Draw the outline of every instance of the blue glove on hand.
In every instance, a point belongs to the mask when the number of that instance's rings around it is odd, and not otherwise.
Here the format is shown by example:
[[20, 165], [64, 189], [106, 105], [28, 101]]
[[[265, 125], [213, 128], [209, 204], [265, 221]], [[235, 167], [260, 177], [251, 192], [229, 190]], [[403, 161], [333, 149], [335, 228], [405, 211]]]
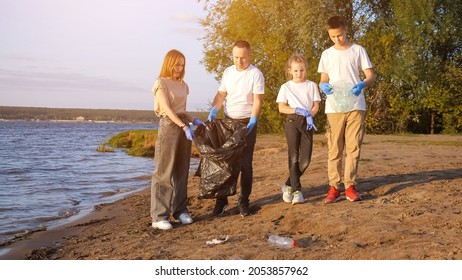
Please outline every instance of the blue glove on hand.
[[332, 91], [332, 86], [328, 83], [320, 83], [319, 86], [322, 92], [326, 94], [327, 95], [334, 93]]
[[311, 115], [306, 117], [307, 125], [306, 129], [308, 130], [315, 129], [313, 130], [317, 131], [317, 129], [315, 125], [314, 126], [314, 121], [312, 116]]
[[357, 96], [361, 93], [363, 88], [364, 88], [365, 84], [364, 81], [361, 81], [361, 82], [355, 85], [349, 92], [350, 93], [356, 96]]
[[205, 123], [199, 119], [198, 118], [194, 118], [193, 123], [193, 124], [197, 126], [201, 125], [205, 126]]
[[186, 127], [185, 129], [184, 127], [184, 131], [187, 139], [191, 141], [193, 140], [194, 136], [193, 132], [192, 131], [189, 127]]
[[251, 116], [250, 120], [247, 126], [248, 133], [247, 131], [246, 136], [249, 134], [256, 125], [257, 123], [257, 117], [255, 116]]
[[208, 121], [211, 121], [215, 119], [217, 115], [218, 111], [219, 110], [214, 107], [213, 106], [210, 112], [208, 117]]
[[295, 113], [299, 115], [307, 117], [311, 115], [309, 111], [305, 109], [297, 107], [296, 109], [295, 107]]

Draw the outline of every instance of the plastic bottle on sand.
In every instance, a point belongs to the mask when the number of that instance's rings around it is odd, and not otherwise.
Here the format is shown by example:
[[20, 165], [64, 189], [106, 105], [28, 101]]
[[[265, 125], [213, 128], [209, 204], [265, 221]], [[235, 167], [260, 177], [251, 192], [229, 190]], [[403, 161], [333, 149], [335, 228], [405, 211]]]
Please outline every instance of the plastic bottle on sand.
[[268, 239], [268, 242], [271, 244], [282, 248], [289, 249], [297, 246], [296, 242], [292, 239], [288, 237], [283, 237], [275, 235], [270, 235]]

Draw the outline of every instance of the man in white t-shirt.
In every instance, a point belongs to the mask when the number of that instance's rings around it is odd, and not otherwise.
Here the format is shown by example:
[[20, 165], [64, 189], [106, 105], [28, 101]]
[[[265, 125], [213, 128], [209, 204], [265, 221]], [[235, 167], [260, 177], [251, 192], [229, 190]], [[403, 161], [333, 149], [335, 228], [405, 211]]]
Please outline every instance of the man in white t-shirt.
[[[344, 176], [343, 181], [346, 199], [353, 201], [362, 200], [356, 189], [356, 179], [361, 147], [365, 129], [365, 121], [366, 103], [363, 88], [370, 86], [375, 81], [375, 75], [366, 50], [361, 46], [350, 42], [347, 37], [345, 24], [339, 16], [333, 16], [327, 20], [327, 30], [330, 38], [335, 44], [323, 52], [317, 69], [321, 76], [320, 83], [320, 90], [327, 95], [325, 111], [327, 116], [326, 133], [328, 145], [328, 175], [330, 188], [324, 203], [335, 203], [340, 197], [339, 187], [342, 180], [341, 175], [343, 152], [347, 152], [344, 164]], [[365, 79], [361, 82], [360, 71], [364, 73]], [[345, 85], [352, 85], [345, 91]], [[339, 103], [346, 101], [346, 107]], [[338, 95], [338, 91], [346, 93]]]
[[[224, 105], [224, 109], [225, 117], [242, 121], [247, 125], [246, 146], [243, 153], [241, 173], [240, 192], [238, 206], [241, 216], [246, 216], [250, 214], [249, 199], [252, 190], [253, 170], [252, 164], [253, 158], [253, 154], [257, 133], [257, 123], [260, 113], [263, 100], [264, 88], [264, 77], [261, 71], [256, 67], [250, 63], [251, 55], [251, 49], [250, 44], [246, 41], [238, 41], [234, 44], [232, 52], [234, 65], [225, 68], [218, 91], [213, 101], [212, 108], [208, 117], [209, 122], [215, 119], [219, 109]], [[217, 197], [216, 203], [212, 215], [222, 215], [228, 205], [228, 197]]]

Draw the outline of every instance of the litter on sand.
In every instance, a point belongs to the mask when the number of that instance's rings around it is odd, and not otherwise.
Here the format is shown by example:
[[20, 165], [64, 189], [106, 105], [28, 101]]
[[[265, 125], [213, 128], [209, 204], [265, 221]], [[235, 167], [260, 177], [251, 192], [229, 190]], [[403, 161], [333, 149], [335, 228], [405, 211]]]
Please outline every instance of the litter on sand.
[[228, 234], [227, 236], [223, 237], [225, 238], [220, 238], [207, 241], [206, 242], [207, 245], [213, 245], [225, 243], [229, 238]]

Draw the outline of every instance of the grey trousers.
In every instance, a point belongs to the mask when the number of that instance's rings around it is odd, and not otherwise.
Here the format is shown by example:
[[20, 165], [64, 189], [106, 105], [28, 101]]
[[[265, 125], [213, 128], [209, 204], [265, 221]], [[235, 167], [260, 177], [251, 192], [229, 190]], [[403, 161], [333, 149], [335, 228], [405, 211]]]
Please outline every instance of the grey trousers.
[[[155, 165], [155, 170], [152, 177], [151, 190], [151, 208], [150, 212], [153, 222], [170, 219], [171, 214], [175, 220], [183, 213], [187, 212], [187, 185], [189, 172], [192, 142], [187, 139], [183, 130], [175, 124], [167, 117], [161, 117], [159, 122], [158, 137], [156, 142], [154, 159]], [[184, 123], [188, 123], [187, 119], [183, 119]]]

